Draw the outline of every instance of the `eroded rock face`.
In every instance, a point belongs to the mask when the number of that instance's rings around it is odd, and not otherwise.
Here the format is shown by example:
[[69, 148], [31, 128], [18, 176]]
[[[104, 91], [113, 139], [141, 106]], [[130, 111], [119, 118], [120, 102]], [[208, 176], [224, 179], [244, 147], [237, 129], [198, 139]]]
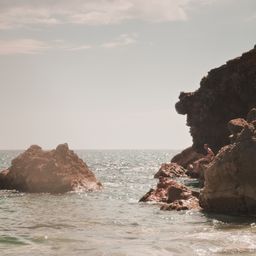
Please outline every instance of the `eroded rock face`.
[[203, 157], [203, 154], [197, 153], [192, 147], [188, 147], [190, 148], [187, 148], [180, 153], [176, 155], [172, 158], [171, 162], [176, 163], [180, 165], [186, 169], [188, 168], [188, 166], [197, 160]]
[[186, 170], [181, 166], [175, 163], [164, 163], [166, 164], [162, 164], [159, 170], [154, 176], [154, 178], [159, 178], [160, 176], [165, 177], [171, 177], [169, 178], [177, 177], [181, 177], [186, 176]]
[[40, 146], [34, 145], [30, 147], [30, 148], [13, 160], [10, 168], [0, 173], [0, 189], [13, 189], [25, 192], [38, 192], [61, 193], [74, 190], [96, 190], [102, 187], [101, 183], [97, 181], [96, 177], [88, 168], [86, 164], [74, 152], [69, 149], [67, 144], [60, 144], [55, 150], [47, 151], [42, 150]]
[[[240, 118], [246, 119], [247, 114], [250, 109], [256, 106], [256, 49], [254, 49], [245, 53], [240, 57], [227, 62], [226, 64], [218, 68], [211, 70], [201, 81], [199, 89], [192, 93], [181, 93], [176, 108], [177, 112], [184, 115], [187, 114], [187, 125], [190, 126], [190, 132], [193, 138], [193, 148], [198, 152], [202, 152], [203, 144], [207, 143], [214, 152], [217, 153], [219, 149], [225, 145], [229, 144], [229, 132], [227, 126], [228, 121], [233, 119]], [[253, 114], [256, 115], [256, 110]]]
[[234, 136], [234, 140], [232, 144], [223, 147], [205, 172], [205, 186], [200, 195], [200, 205], [204, 210], [212, 212], [234, 214], [256, 214], [256, 127], [255, 123], [256, 115], [253, 119], [253, 109], [246, 123], [245, 120], [239, 122], [239, 128], [241, 123], [245, 125], [242, 130], [238, 129], [236, 134], [234, 131], [236, 129], [232, 129]]

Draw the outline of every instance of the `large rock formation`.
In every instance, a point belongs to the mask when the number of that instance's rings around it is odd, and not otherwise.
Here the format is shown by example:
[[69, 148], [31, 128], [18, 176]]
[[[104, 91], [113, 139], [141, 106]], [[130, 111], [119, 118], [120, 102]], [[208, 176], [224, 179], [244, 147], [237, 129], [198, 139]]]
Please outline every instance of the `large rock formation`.
[[202, 147], [205, 142], [212, 148], [215, 153], [223, 146], [229, 144], [227, 124], [229, 120], [241, 117], [241, 118], [245, 118], [250, 109], [256, 106], [256, 47], [252, 50], [245, 53], [240, 57], [227, 62], [226, 64], [218, 68], [211, 70], [201, 81], [199, 89], [192, 93], [181, 93], [179, 98], [180, 100], [176, 105], [177, 112], [184, 115], [187, 114], [187, 125], [190, 126], [190, 132], [193, 138], [193, 147], [198, 152], [202, 152]]
[[229, 121], [229, 127], [232, 134], [232, 139], [233, 143], [223, 147], [205, 172], [205, 186], [200, 195], [200, 204], [203, 209], [211, 212], [235, 214], [256, 214], [256, 120], [256, 109], [254, 109], [249, 113], [247, 122], [241, 118]]
[[[205, 178], [205, 186], [200, 195], [200, 205], [205, 211], [233, 214], [256, 214], [256, 107], [256, 72], [256, 47], [252, 50], [245, 53], [240, 57], [227, 62], [226, 64], [218, 68], [212, 70], [201, 81], [199, 89], [192, 93], [181, 93], [179, 98], [180, 100], [176, 105], [177, 112], [187, 116], [187, 125], [190, 126], [190, 132], [193, 138], [193, 147], [185, 150], [173, 158], [172, 162], [180, 165], [188, 170], [185, 174], [198, 178], [203, 182]], [[156, 189], [151, 189], [140, 201], [155, 201], [164, 203], [163, 209], [189, 209], [198, 208], [198, 202], [192, 191], [188, 191], [186, 187], [180, 187], [162, 176], [167, 176], [171, 177], [178, 176], [180, 172], [173, 171], [173, 165], [166, 165], [161, 167], [156, 176], [165, 180], [159, 182]], [[213, 159], [208, 159], [210, 149], [212, 149], [217, 156]], [[208, 144], [207, 153], [203, 148], [203, 144]], [[202, 157], [202, 153], [208, 155]]]
[[101, 183], [97, 181], [95, 176], [88, 168], [86, 164], [74, 152], [69, 149], [67, 144], [58, 145], [55, 150], [47, 151], [42, 150], [41, 147], [34, 145], [30, 147], [30, 148], [13, 160], [10, 168], [0, 173], [0, 189], [13, 189], [25, 192], [39, 192], [60, 193], [75, 190], [93, 190], [101, 188]]

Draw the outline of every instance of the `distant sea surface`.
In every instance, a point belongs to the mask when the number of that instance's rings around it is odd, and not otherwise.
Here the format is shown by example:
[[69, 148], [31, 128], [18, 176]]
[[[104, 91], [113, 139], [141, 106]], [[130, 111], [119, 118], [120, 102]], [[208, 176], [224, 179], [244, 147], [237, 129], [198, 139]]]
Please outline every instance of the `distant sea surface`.
[[[112, 256], [170, 256], [174, 255], [191, 256], [195, 255], [202, 256], [214, 255], [218, 256], [233, 255], [256, 255], [256, 219], [239, 217], [232, 217], [216, 215], [207, 215], [197, 211], [171, 212], [160, 211], [158, 205], [137, 202], [156, 182], [153, 178], [154, 173], [158, 170], [161, 163], [169, 161], [176, 152], [172, 151], [135, 150], [131, 151], [76, 151], [104, 185], [102, 192], [86, 193], [68, 193], [60, 195], [18, 193], [14, 191], [0, 191], [0, 256], [24, 256], [57, 255], [68, 256], [73, 255]], [[20, 153], [15, 151], [0, 151], [0, 169], [8, 167], [12, 159]]]

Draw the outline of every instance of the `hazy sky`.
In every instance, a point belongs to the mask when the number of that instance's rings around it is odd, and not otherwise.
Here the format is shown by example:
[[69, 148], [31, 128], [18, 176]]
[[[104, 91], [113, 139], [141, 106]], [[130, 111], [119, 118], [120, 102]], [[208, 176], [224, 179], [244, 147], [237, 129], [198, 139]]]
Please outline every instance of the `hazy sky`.
[[0, 0], [0, 114], [1, 118], [0, 135], [0, 149], [17, 149], [26, 148], [33, 143], [50, 149], [60, 143], [68, 142], [71, 148], [79, 149], [138, 148], [164, 148], [179, 149], [191, 145], [191, 140], [184, 116], [180, 116], [175, 112], [174, 105], [177, 101], [180, 91], [192, 91], [198, 88], [200, 80], [210, 69], [225, 63], [228, 59], [238, 56], [243, 52], [252, 48], [256, 42], [256, 0]]

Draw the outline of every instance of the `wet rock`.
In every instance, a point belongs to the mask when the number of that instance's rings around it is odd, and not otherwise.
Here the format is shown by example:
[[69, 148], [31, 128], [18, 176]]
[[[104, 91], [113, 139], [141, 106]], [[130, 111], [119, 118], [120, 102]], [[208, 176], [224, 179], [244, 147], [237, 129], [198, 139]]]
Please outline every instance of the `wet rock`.
[[167, 204], [164, 205], [160, 208], [163, 210], [176, 210], [178, 211], [183, 210], [200, 209], [198, 197], [196, 197], [197, 193], [193, 193], [190, 189], [185, 186], [181, 184], [176, 183], [171, 185], [168, 189], [167, 200]]
[[186, 170], [181, 166], [175, 163], [164, 163], [166, 164], [162, 164], [159, 170], [154, 176], [154, 178], [159, 178], [160, 176], [164, 177], [168, 177], [172, 178], [177, 177], [182, 177], [186, 176]]
[[205, 211], [230, 214], [256, 214], [256, 134], [255, 126], [252, 124], [246, 124], [233, 143], [222, 148], [208, 168], [205, 171], [205, 186], [200, 194], [200, 205]]
[[180, 184], [173, 180], [166, 178], [161, 177], [158, 184], [157, 185], [156, 189], [150, 189], [150, 191], [144, 196], [140, 199], [140, 202], [157, 202], [164, 203], [161, 207], [162, 210], [179, 210], [177, 211], [183, 210], [200, 209], [199, 204], [198, 198], [198, 194], [197, 192], [193, 192], [188, 188], [185, 186]]
[[192, 197], [185, 200], [177, 200], [170, 204], [166, 204], [162, 205], [160, 209], [163, 210], [174, 210], [178, 211], [185, 210], [199, 210], [201, 209], [199, 205], [199, 201], [196, 197]]
[[34, 145], [14, 159], [13, 160], [10, 168], [0, 173], [0, 189], [13, 189], [25, 192], [38, 192], [61, 193], [74, 190], [96, 190], [102, 187], [101, 183], [97, 181], [96, 177], [89, 169], [85, 163], [71, 150], [69, 150], [68, 144], [61, 144], [54, 150], [48, 151], [44, 151], [41, 147]]
[[168, 196], [167, 203], [172, 203], [177, 200], [181, 200], [183, 199], [185, 200], [189, 198], [192, 194], [191, 190], [189, 190], [186, 186], [176, 183], [171, 185], [170, 186], [168, 189]]
[[188, 148], [184, 150], [180, 153], [176, 155], [172, 158], [171, 162], [176, 163], [180, 165], [186, 169], [188, 168], [188, 166], [197, 160], [203, 157], [203, 154], [198, 153], [191, 147]]
[[255, 110], [247, 118], [247, 113], [256, 106], [256, 49], [252, 49], [251, 51], [245, 53], [240, 57], [227, 62], [226, 64], [218, 68], [211, 70], [201, 81], [199, 89], [192, 93], [186, 93], [182, 92], [179, 97], [179, 101], [176, 105], [177, 112], [184, 115], [187, 114], [187, 124], [190, 128], [190, 132], [193, 138], [193, 148], [198, 152], [202, 152], [203, 144], [207, 143], [216, 154], [222, 146], [229, 144], [229, 132], [227, 124], [230, 120], [238, 118], [249, 119], [249, 123], [253, 118], [255, 121]]
[[141, 202], [147, 202], [151, 201], [156, 202], [167, 202], [167, 197], [168, 189], [172, 184], [176, 184], [176, 182], [175, 181], [171, 179], [165, 178], [163, 176], [159, 176], [159, 181], [155, 189], [151, 189], [138, 201]]

